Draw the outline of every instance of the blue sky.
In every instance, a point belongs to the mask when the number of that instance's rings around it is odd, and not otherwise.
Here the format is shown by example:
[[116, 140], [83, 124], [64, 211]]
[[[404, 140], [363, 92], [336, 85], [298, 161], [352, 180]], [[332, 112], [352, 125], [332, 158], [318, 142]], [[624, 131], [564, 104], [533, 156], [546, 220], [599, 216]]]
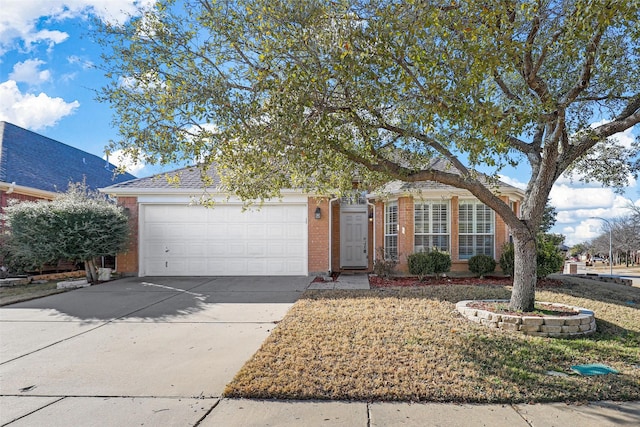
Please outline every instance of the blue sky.
[[[95, 101], [95, 91], [106, 83], [102, 73], [96, 66], [100, 64], [100, 48], [86, 35], [90, 30], [90, 16], [122, 22], [128, 14], [135, 13], [134, 4], [150, 4], [151, 0], [2, 0], [2, 13], [0, 20], [0, 119], [34, 131], [104, 158], [104, 149], [111, 139], [117, 139], [117, 132], [111, 126], [112, 115], [109, 106]], [[561, 178], [551, 192], [551, 201], [558, 211], [558, 221], [552, 231], [564, 234], [567, 238], [566, 242], [570, 245], [594, 238], [602, 232], [602, 221], [589, 218], [595, 216], [609, 219], [629, 214], [626, 205], [633, 203], [640, 206], [640, 188], [635, 180], [629, 178], [629, 185], [624, 195], [617, 195], [612, 190], [596, 184], [584, 185]], [[506, 170], [502, 180], [523, 188], [528, 178], [526, 168]], [[157, 167], [138, 165], [129, 167], [129, 171], [140, 178], [162, 171]], [[640, 126], [617, 136], [623, 144], [630, 144], [635, 135], [640, 134]], [[109, 160], [116, 163], [114, 156]]]

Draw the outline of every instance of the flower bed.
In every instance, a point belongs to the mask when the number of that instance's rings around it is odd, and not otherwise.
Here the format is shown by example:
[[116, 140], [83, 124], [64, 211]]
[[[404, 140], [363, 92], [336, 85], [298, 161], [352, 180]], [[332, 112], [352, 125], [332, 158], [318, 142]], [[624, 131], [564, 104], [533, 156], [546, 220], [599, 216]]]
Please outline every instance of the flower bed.
[[[596, 331], [595, 314], [591, 311], [583, 308], [548, 302], [537, 303], [548, 309], [557, 308], [558, 313], [546, 314], [540, 312], [530, 313], [501, 312], [489, 309], [488, 304], [508, 304], [509, 300], [465, 300], [457, 303], [456, 308], [463, 316], [472, 321], [488, 327], [518, 332], [528, 335], [567, 338], [591, 334]], [[478, 308], [484, 305], [486, 309]]]

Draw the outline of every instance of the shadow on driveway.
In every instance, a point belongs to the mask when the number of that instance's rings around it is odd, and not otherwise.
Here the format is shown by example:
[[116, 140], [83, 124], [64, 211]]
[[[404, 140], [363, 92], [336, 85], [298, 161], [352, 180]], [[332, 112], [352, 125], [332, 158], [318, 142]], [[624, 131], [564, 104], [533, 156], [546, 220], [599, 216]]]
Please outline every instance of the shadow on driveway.
[[12, 319], [12, 309], [30, 309], [48, 313], [49, 320], [55, 320], [50, 317], [59, 317], [62, 322], [67, 316], [83, 321], [99, 321], [136, 319], [138, 321], [153, 321], [178, 320], [182, 317], [193, 319], [198, 313], [237, 304], [246, 305], [240, 312], [236, 309], [232, 319], [228, 319], [230, 309], [226, 310], [224, 316], [209, 315], [204, 321], [241, 321], [244, 315], [247, 321], [255, 321], [252, 315], [262, 307], [280, 304], [291, 304], [299, 298], [310, 283], [310, 277], [159, 277], [127, 278], [3, 307], [2, 319]]

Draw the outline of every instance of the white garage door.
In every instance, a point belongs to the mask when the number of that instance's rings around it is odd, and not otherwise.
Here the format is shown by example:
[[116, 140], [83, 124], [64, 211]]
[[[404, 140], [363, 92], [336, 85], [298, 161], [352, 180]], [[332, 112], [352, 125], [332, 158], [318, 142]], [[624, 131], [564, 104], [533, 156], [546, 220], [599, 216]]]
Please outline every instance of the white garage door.
[[142, 218], [140, 233], [141, 276], [230, 275], [307, 275], [307, 206], [303, 204], [283, 204], [265, 205], [259, 210], [249, 210], [242, 212], [241, 206], [219, 204], [212, 208], [184, 205], [142, 205], [140, 214]]

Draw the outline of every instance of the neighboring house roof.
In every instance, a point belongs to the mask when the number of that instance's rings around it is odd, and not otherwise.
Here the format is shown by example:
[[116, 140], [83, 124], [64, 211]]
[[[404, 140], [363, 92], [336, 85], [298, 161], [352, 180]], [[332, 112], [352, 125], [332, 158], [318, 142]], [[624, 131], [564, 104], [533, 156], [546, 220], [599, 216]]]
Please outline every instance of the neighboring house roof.
[[30, 188], [48, 192], [62, 192], [67, 190], [69, 183], [84, 182], [88, 188], [94, 190], [116, 183], [137, 178], [129, 173], [115, 174], [116, 166], [97, 156], [4, 121], [0, 123], [0, 182], [23, 188]]

